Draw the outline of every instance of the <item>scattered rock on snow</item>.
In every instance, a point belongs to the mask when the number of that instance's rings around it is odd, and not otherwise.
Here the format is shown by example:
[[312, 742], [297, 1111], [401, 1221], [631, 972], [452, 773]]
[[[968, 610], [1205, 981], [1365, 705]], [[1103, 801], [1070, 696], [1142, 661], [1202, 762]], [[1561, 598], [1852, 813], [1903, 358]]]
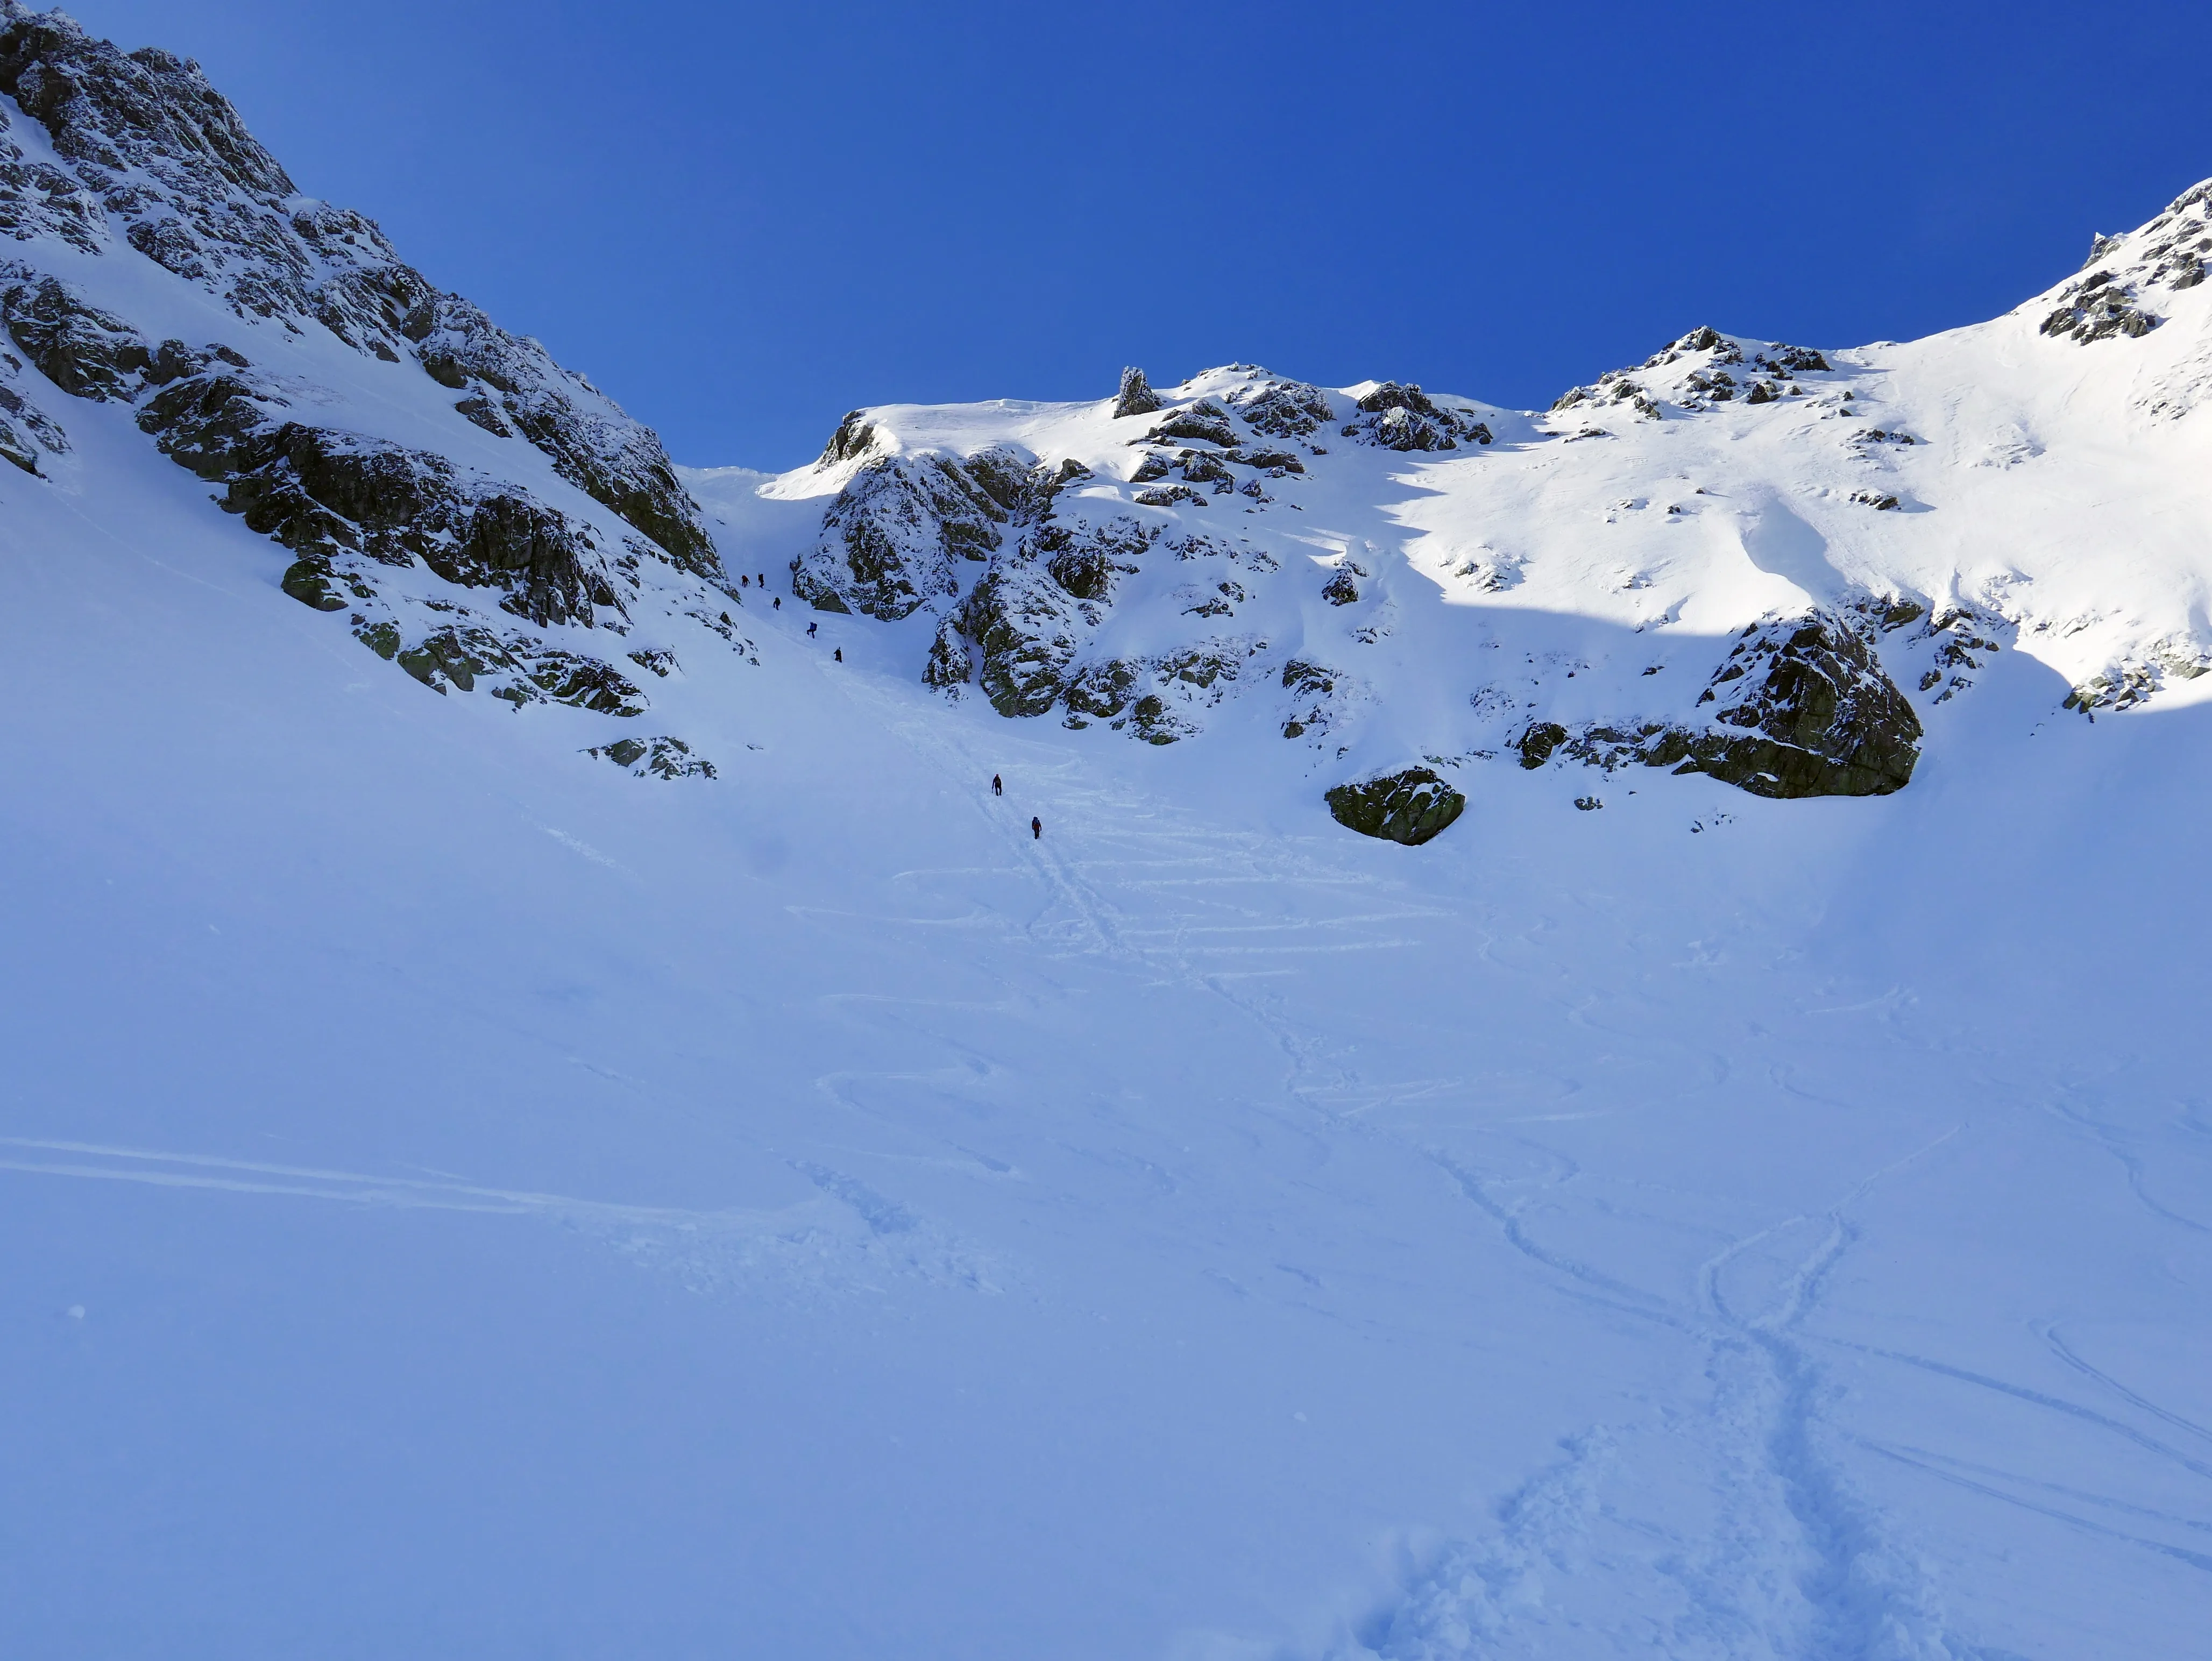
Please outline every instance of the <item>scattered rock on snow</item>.
[[2142, 337], [2158, 327], [2162, 319], [2136, 305], [2134, 287], [2100, 270], [2069, 286], [2063, 305], [2046, 316], [2039, 331], [2044, 335], [2070, 339], [2083, 344], [2118, 336]]
[[590, 747], [581, 753], [594, 758], [606, 760], [636, 777], [655, 777], [672, 780], [692, 776], [713, 779], [719, 775], [714, 765], [693, 752], [690, 745], [679, 739], [665, 736], [645, 739], [627, 737], [606, 745]]

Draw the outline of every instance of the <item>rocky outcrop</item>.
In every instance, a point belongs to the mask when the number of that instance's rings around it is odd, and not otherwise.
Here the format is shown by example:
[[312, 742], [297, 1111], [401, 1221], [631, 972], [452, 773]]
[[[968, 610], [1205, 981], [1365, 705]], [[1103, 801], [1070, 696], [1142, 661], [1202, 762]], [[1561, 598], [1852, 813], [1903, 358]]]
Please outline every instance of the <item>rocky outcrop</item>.
[[[1059, 709], [1071, 729], [1102, 724], [1156, 744], [1170, 743], [1199, 730], [1196, 711], [1219, 700], [1262, 644], [1247, 638], [1209, 638], [1158, 652], [1116, 655], [1097, 652], [1093, 644], [1109, 617], [1117, 580], [1137, 573], [1148, 555], [1200, 560], [1222, 553], [1200, 536], [1163, 539], [1161, 528], [1126, 514], [1059, 515], [1045, 506], [997, 552], [960, 605], [940, 622], [924, 676], [940, 689], [974, 684], [1003, 716], [1033, 718]], [[1241, 592], [1233, 582], [1215, 585], [1216, 604], [1191, 609], [1211, 617], [1234, 614], [1219, 589]]]
[[1514, 743], [1524, 767], [1539, 767], [1559, 755], [1609, 768], [1629, 764], [1669, 767], [1678, 773], [1703, 773], [1757, 795], [1777, 798], [1889, 794], [1909, 784], [1917, 761], [1922, 724], [1905, 695], [1885, 674], [1865, 638], [1844, 616], [1825, 612], [1753, 627], [1741, 636], [1698, 701], [1717, 706], [1707, 728], [1659, 721], [1625, 726], [1595, 724], [1573, 731], [1556, 723], [1532, 723]]
[[219, 503], [301, 556], [283, 580], [287, 591], [324, 609], [337, 609], [337, 573], [365, 574], [362, 561], [390, 567], [420, 563], [449, 584], [501, 591], [501, 609], [538, 624], [594, 623], [596, 607], [622, 612], [615, 580], [589, 527], [542, 503], [521, 488], [464, 470], [442, 456], [283, 418], [281, 396], [246, 370], [216, 361], [153, 393], [137, 419], [163, 452], [204, 479], [224, 485]]
[[[367, 649], [437, 694], [485, 692], [514, 706], [562, 704], [605, 715], [635, 718], [647, 706], [639, 685], [596, 652], [538, 631], [628, 631], [645, 562], [659, 561], [690, 612], [748, 653], [728, 615], [714, 547], [655, 436], [531, 341], [515, 337], [400, 262], [372, 221], [302, 197], [195, 65], [155, 49], [125, 54], [64, 17], [0, 0], [0, 87], [28, 121], [0, 106], [0, 233], [18, 242], [23, 257], [0, 262], [0, 456], [33, 473], [70, 445], [31, 379], [62, 398], [127, 405], [157, 449], [214, 487], [216, 502], [291, 553], [281, 590], [313, 609], [338, 615]], [[484, 432], [532, 446], [610, 518], [562, 493], [562, 506], [514, 478], [343, 426], [344, 397], [300, 377], [268, 375], [232, 346], [155, 338], [33, 261], [42, 239], [58, 239], [81, 255], [148, 260], [222, 300], [237, 316], [301, 334], [322, 329], [368, 358], [408, 364], [456, 394], [455, 412]], [[639, 755], [651, 771], [684, 770], [678, 741], [653, 739]], [[673, 671], [672, 652], [647, 645], [626, 655], [657, 677]]]
[[91, 306], [68, 285], [17, 261], [0, 265], [0, 316], [13, 343], [35, 368], [64, 393], [95, 401], [131, 400], [143, 389], [154, 361], [152, 350], [127, 321]]
[[234, 349], [167, 341], [151, 346], [123, 319], [92, 306], [68, 284], [18, 265], [0, 265], [0, 322], [25, 357], [63, 392], [91, 401], [137, 403], [138, 424], [166, 455], [223, 488], [219, 503], [301, 557], [285, 579], [286, 591], [323, 609], [341, 609], [335, 570], [361, 560], [391, 567], [420, 562], [449, 583], [502, 590], [501, 608], [538, 624], [594, 621], [594, 606], [623, 609], [590, 528], [541, 503], [524, 489], [461, 470], [444, 457], [288, 418], [289, 400]]
[[1887, 795], [1909, 783], [1917, 760], [1922, 726], [1909, 702], [1883, 671], [1865, 640], [1839, 616], [1818, 615], [1746, 630], [1699, 700], [1718, 704], [1715, 720], [1743, 734], [1728, 738], [1718, 755], [1698, 755], [1698, 769], [1758, 794], [1783, 797]]
[[[427, 372], [440, 383], [465, 394], [455, 408], [501, 409], [519, 434], [552, 459], [556, 472], [654, 542], [676, 567], [701, 576], [720, 576], [719, 559], [696, 507], [679, 482], [656, 434], [629, 418], [581, 377], [560, 367], [538, 343], [510, 336], [470, 301], [443, 294], [435, 299], [416, 349]], [[402, 333], [410, 333], [424, 321], [417, 310], [402, 318]]]
[[1286, 662], [1279, 676], [1282, 687], [1291, 694], [1292, 705], [1280, 728], [1285, 738], [1322, 737], [1331, 730], [1344, 700], [1340, 683], [1347, 678], [1334, 670], [1295, 658]]
[[[2153, 642], [2142, 656], [2111, 664], [2071, 688], [2062, 706], [2093, 717], [2099, 710], [2118, 711], [2132, 707], [2179, 682], [2194, 681], [2212, 671], [2212, 653], [2185, 633]], [[1938, 659], [1937, 676], [1958, 661], [1971, 668], [1978, 666], [1966, 652], [1974, 650], [1995, 651], [1997, 645], [1954, 625]], [[1958, 680], [1957, 686], [1972, 685], [1971, 682]]]
[[958, 560], [983, 558], [998, 543], [1006, 512], [976, 488], [958, 463], [942, 457], [882, 457], [865, 464], [831, 505], [815, 548], [795, 561], [792, 567], [793, 596], [821, 610], [860, 613], [890, 621], [907, 616], [933, 599], [950, 599], [959, 592]]
[[1195, 712], [1217, 701], [1239, 677], [1243, 664], [1257, 648], [1254, 642], [1213, 640], [1169, 652], [1086, 663], [1069, 675], [1063, 700], [1067, 713], [1063, 724], [1078, 729], [1098, 721], [1157, 746], [1170, 743], [1201, 730]]
[[677, 480], [658, 439], [580, 376], [561, 368], [538, 343], [509, 335], [469, 302], [439, 289], [401, 261], [374, 222], [357, 214], [300, 197], [284, 169], [246, 130], [236, 112], [193, 64], [153, 47], [127, 53], [89, 35], [61, 12], [33, 14], [14, 0], [0, 0], [0, 87], [44, 131], [57, 162], [32, 160], [15, 133], [0, 134], [0, 230], [21, 238], [57, 233], [86, 252], [101, 253], [120, 241], [226, 302], [239, 316], [271, 319], [296, 332], [318, 324], [357, 350], [395, 363], [412, 356], [434, 379], [463, 395], [455, 407], [487, 431], [513, 431], [548, 456], [562, 476], [638, 530], [683, 570], [713, 578], [720, 567], [697, 509]]
[[70, 447], [64, 431], [15, 379], [23, 366], [12, 355], [0, 353], [0, 457], [28, 474], [41, 473], [40, 457], [65, 454]]
[[2116, 336], [2139, 337], [2158, 327], [2161, 319], [2137, 305], [2134, 287], [2107, 271], [2099, 270], [2068, 286], [2060, 306], [2047, 315], [2039, 329], [2043, 335], [2088, 343]]
[[647, 706], [641, 692], [614, 667], [595, 658], [554, 648], [529, 635], [511, 632], [503, 636], [479, 622], [464, 621], [435, 628], [409, 644], [397, 623], [387, 620], [356, 624], [356, 635], [371, 649], [434, 691], [471, 693], [481, 688], [519, 708], [534, 703], [554, 702], [608, 715], [635, 717]]
[[[947, 604], [960, 596], [965, 565], [985, 561], [1001, 546], [1009, 528], [1038, 518], [1060, 489], [1086, 474], [1077, 463], [1049, 467], [1010, 448], [993, 448], [962, 458], [936, 453], [886, 455], [867, 461], [855, 472], [828, 510], [816, 545], [792, 563], [794, 596], [822, 610], [859, 613], [893, 621], [930, 604]], [[844, 435], [859, 418], [854, 415], [839, 430]]]
[[2117, 337], [2138, 338], [2158, 328], [2165, 319], [2152, 306], [2154, 290], [2181, 291], [2200, 285], [2212, 269], [2212, 183], [2187, 191], [2150, 222], [2132, 233], [2096, 238], [2082, 275], [2058, 288], [2058, 305], [2041, 318], [2040, 334], [2085, 345]]
[[1115, 418], [1119, 419], [1156, 412], [1164, 407], [1163, 400], [1150, 386], [1141, 368], [1128, 367], [1121, 372], [1119, 391], [1112, 412]]
[[975, 646], [977, 685], [1001, 716], [1015, 717], [1042, 715], [1051, 710], [1066, 690], [1069, 668], [1079, 645], [1077, 609], [1032, 567], [1003, 567], [988, 573], [972, 591], [954, 621], [957, 634]]
[[664, 736], [649, 738], [623, 738], [609, 744], [588, 748], [582, 753], [596, 759], [604, 759], [635, 777], [656, 777], [668, 780], [694, 777], [713, 779], [719, 776], [715, 767], [680, 739]]
[[1328, 392], [1310, 385], [1279, 379], [1256, 384], [1241, 390], [1230, 399], [1230, 405], [1254, 433], [1274, 439], [1308, 439], [1322, 427], [1337, 420], [1334, 401]]
[[[2176, 291], [2193, 288], [2204, 281], [2212, 256], [2212, 184], [2200, 184], [2179, 197], [2140, 233], [2142, 250], [2138, 261], [2147, 270], [2143, 281]], [[2088, 264], [2094, 265], [2100, 256], [2094, 252]]]
[[149, 359], [143, 343], [124, 321], [76, 302], [64, 286], [18, 262], [0, 263], [0, 318], [15, 350], [0, 352], [0, 455], [27, 472], [40, 473], [40, 457], [67, 454], [70, 446], [63, 428], [22, 378], [27, 365], [65, 392], [104, 400], [112, 394], [127, 397]]
[[817, 459], [817, 466], [828, 467], [863, 456], [873, 446], [876, 428], [867, 419], [866, 410], [854, 410], [846, 415]]
[[[317, 610], [349, 613], [353, 633], [373, 652], [438, 693], [484, 691], [517, 706], [552, 701], [611, 715], [635, 716], [647, 706], [640, 688], [602, 659], [490, 621], [460, 603], [416, 595], [399, 603], [385, 591], [391, 577], [421, 570], [460, 590], [489, 590], [503, 613], [539, 627], [622, 625], [643, 541], [610, 561], [592, 525], [544, 504], [521, 487], [461, 467], [445, 456], [295, 419], [289, 393], [228, 346], [147, 342], [123, 318], [93, 306], [70, 285], [15, 263], [0, 265], [0, 320], [10, 344], [60, 392], [88, 401], [135, 405], [137, 424], [167, 457], [220, 488], [214, 500], [295, 555], [280, 580], [284, 593]], [[631, 657], [665, 676], [673, 654], [648, 648]], [[11, 392], [19, 418], [38, 419], [29, 402]]]
[[1467, 442], [1486, 446], [1493, 441], [1490, 429], [1468, 409], [1441, 407], [1425, 396], [1419, 386], [1386, 382], [1357, 400], [1358, 415], [1340, 429], [1342, 435], [1367, 445], [1401, 452], [1453, 451]]
[[1663, 348], [1637, 367], [1609, 371], [1590, 385], [1570, 388], [1550, 406], [1553, 414], [1579, 409], [1591, 415], [1621, 408], [1645, 420], [1664, 420], [1668, 404], [1690, 414], [1739, 401], [1750, 405], [1770, 404], [1802, 391], [1794, 384], [1802, 374], [1833, 373], [1826, 356], [1815, 349], [1780, 343], [1757, 345], [1720, 334], [1710, 327], [1699, 327]]
[[1127, 687], [1116, 700], [1115, 676], [1095, 677], [1070, 695], [1073, 664], [1085, 638], [1103, 621], [1116, 575], [1132, 574], [1158, 532], [1131, 518], [1117, 516], [1101, 522], [1039, 520], [978, 581], [953, 620], [953, 629], [974, 648], [977, 685], [1002, 715], [1043, 715], [1066, 697], [1071, 712], [1109, 718], [1127, 704]]
[[1329, 789], [1325, 799], [1336, 821], [1364, 835], [1414, 846], [1428, 842], [1457, 820], [1466, 807], [1466, 798], [1427, 767], [1414, 767]]
[[1212, 399], [1200, 399], [1173, 413], [1146, 432], [1141, 442], [1158, 444], [1173, 441], [1195, 441], [1225, 447], [1237, 444], [1240, 436], [1226, 409]]

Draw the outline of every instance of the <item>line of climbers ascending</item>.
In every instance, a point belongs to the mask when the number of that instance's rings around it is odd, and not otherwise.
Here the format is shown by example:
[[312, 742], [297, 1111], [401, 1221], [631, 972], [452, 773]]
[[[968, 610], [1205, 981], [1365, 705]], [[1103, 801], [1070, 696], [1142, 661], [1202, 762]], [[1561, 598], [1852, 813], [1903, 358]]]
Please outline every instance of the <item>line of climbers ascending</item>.
[[[1003, 797], [1004, 788], [1002, 778], [995, 773], [991, 781], [991, 787], [994, 797]], [[1030, 824], [1033, 839], [1041, 840], [1042, 832], [1042, 821], [1040, 817], [1033, 815]]]

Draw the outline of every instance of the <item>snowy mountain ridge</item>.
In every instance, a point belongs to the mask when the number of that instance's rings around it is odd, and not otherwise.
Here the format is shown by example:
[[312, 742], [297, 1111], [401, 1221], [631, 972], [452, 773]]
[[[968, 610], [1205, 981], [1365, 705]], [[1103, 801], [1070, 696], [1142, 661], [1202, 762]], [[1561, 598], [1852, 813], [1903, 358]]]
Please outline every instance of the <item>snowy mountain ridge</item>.
[[[159, 452], [217, 488], [220, 504], [291, 554], [276, 580], [428, 687], [635, 718], [701, 652], [757, 659], [742, 609], [763, 567], [785, 564], [801, 602], [897, 626], [887, 647], [906, 673], [953, 698], [1169, 744], [1227, 727], [1268, 737], [1358, 829], [1394, 822], [1375, 803], [1414, 785], [1455, 803], [1482, 762], [1699, 771], [1765, 796], [1881, 794], [1901, 787], [1990, 653], [2018, 648], [2056, 673], [2052, 706], [2089, 712], [2182, 696], [2209, 665], [2199, 403], [2212, 376], [2205, 186], [2135, 233], [2099, 239], [2090, 270], [1999, 319], [1910, 344], [1826, 352], [1695, 330], [1639, 366], [1571, 390], [1540, 415], [1380, 381], [1331, 390], [1232, 365], [1158, 392], [1133, 371], [1112, 400], [855, 410], [813, 464], [770, 482], [672, 468], [656, 438], [588, 384], [404, 264], [369, 221], [303, 197], [194, 67], [153, 48], [129, 55], [11, 0], [0, 15], [0, 90], [14, 100], [1, 192], [18, 252], [0, 269], [0, 317], [17, 352], [0, 361], [0, 455], [64, 491], [87, 488], [70, 455], [72, 403], [121, 404]], [[623, 733], [576, 747], [678, 777], [714, 769], [683, 736]], [[720, 553], [690, 490], [720, 503]]]
[[854, 412], [817, 464], [760, 488], [782, 501], [830, 500], [821, 536], [793, 562], [796, 590], [822, 609], [933, 625], [923, 677], [955, 694], [972, 687], [1007, 716], [1057, 712], [1071, 728], [1101, 722], [1159, 743], [1198, 734], [1234, 695], [1291, 741], [1358, 773], [1419, 761], [1453, 767], [1511, 751], [1530, 767], [1559, 757], [1706, 771], [1767, 795], [1883, 793], [1908, 781], [1920, 737], [1992, 652], [2016, 648], [2054, 671], [2052, 708], [2092, 712], [2190, 695], [2211, 661], [2203, 433], [2186, 418], [2212, 384], [2212, 301], [2198, 292], [2212, 236], [2203, 185], [2135, 233], [2099, 239], [2089, 270], [1998, 319], [1911, 343], [1824, 352], [1699, 330], [1533, 414], [1381, 383], [1318, 389], [1238, 365], [1097, 404], [896, 407]]

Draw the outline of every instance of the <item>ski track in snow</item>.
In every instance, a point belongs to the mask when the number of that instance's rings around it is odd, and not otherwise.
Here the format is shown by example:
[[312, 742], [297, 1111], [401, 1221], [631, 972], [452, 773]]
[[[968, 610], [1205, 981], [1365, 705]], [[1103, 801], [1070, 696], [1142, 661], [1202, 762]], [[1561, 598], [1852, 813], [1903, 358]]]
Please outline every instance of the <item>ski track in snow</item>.
[[[1858, 1237], [1850, 1208], [1887, 1176], [1949, 1139], [1955, 1130], [1859, 1181], [1820, 1220], [1820, 1236], [1753, 1308], [1739, 1309], [1721, 1284], [1732, 1261], [1802, 1217], [1735, 1239], [1701, 1266], [1695, 1303], [1672, 1303], [1533, 1239], [1522, 1220], [1530, 1208], [1578, 1175], [1574, 1161], [1535, 1143], [1552, 1170], [1534, 1193], [1468, 1169], [1440, 1149], [1420, 1148], [1546, 1285], [1570, 1299], [1668, 1329], [1703, 1349], [1712, 1410], [1694, 1436], [1721, 1519], [1709, 1538], [1673, 1537], [1638, 1555], [1591, 1555], [1579, 1545], [1612, 1510], [1604, 1477], [1627, 1446], [1686, 1434], [1678, 1422], [1590, 1426], [1498, 1507], [1496, 1534], [1450, 1545], [1330, 1657], [1403, 1661], [1504, 1653], [1562, 1616], [1545, 1598], [1543, 1571], [1671, 1582], [1675, 1615], [1658, 1647], [1669, 1656], [1866, 1658], [1868, 1661], [1937, 1661], [1969, 1653], [1946, 1633], [1924, 1567], [1850, 1482], [1822, 1409], [1834, 1391], [1800, 1331], [1832, 1271]], [[1384, 951], [1408, 943], [1407, 931], [1451, 912], [1301, 856], [1283, 840], [1207, 830], [1171, 805], [1085, 775], [1063, 756], [1022, 772], [1024, 793], [1053, 827], [1041, 842], [1007, 833], [1051, 898], [1028, 932], [1053, 952], [1103, 955], [1154, 977], [1205, 991], [1265, 1032], [1285, 1057], [1284, 1109], [1323, 1136], [1377, 1135], [1366, 1112], [1405, 1094], [1352, 1076], [1263, 990], [1311, 955]], [[883, 716], [946, 778], [982, 779], [1006, 766], [1004, 738], [982, 750], [957, 727], [922, 725], [884, 700]], [[1658, 1636], [1648, 1614], [1612, 1634], [1625, 1652]], [[1286, 919], [1260, 914], [1245, 896], [1297, 894]], [[903, 875], [918, 884], [963, 874], [915, 870]], [[1453, 1090], [1464, 1079], [1424, 1080], [1418, 1090]], [[1062, 829], [1091, 822], [1113, 827], [1104, 834]], [[1650, 1585], [1622, 1602], [1654, 1603]]]
[[[775, 1210], [701, 1210], [634, 1204], [471, 1185], [258, 1162], [198, 1154], [0, 1136], [2, 1170], [34, 1175], [229, 1194], [311, 1199], [383, 1210], [450, 1212], [538, 1219], [570, 1228], [702, 1291], [719, 1291], [779, 1283], [793, 1290], [848, 1293], [876, 1288], [884, 1279], [903, 1276], [981, 1291], [998, 1291], [988, 1256], [928, 1225], [852, 1179], [806, 1162], [793, 1165], [827, 1199]], [[865, 1234], [844, 1225], [843, 1212], [865, 1223]]]
[[[1870, 1494], [1868, 1471], [1886, 1468], [2193, 1575], [2212, 1568], [2212, 1525], [2140, 1486], [2084, 1487], [2026, 1459], [2011, 1468], [1853, 1421], [1838, 1358], [1869, 1362], [2025, 1409], [2070, 1436], [2112, 1445], [2188, 1484], [2212, 1481], [2212, 1440], [2201, 1415], [2130, 1386], [2056, 1319], [2033, 1328], [2034, 1350], [2097, 1395], [2094, 1407], [2046, 1386], [1930, 1354], [1849, 1337], [1826, 1318], [1832, 1288], [1869, 1240], [1867, 1207], [1972, 1130], [1961, 1119], [1834, 1183], [1823, 1203], [1747, 1208], [1709, 1189], [1578, 1158], [1571, 1132], [1640, 1102], [1605, 1082], [1607, 1068], [1642, 1069], [1653, 1100], [1693, 1104], [1753, 1084], [1809, 1111], [1849, 1117], [1864, 1105], [1800, 1062], [1741, 1055], [1668, 1026], [1665, 1002], [1622, 985], [1545, 991], [1552, 1017], [1584, 1041], [1494, 1075], [1439, 1070], [1426, 1056], [1359, 1053], [1357, 1032], [1316, 1018], [1308, 1000], [1353, 962], [1433, 955], [1439, 937], [1503, 981], [1523, 980], [1570, 916], [1559, 906], [1510, 918], [1444, 900], [1296, 840], [1210, 827], [1197, 815], [1018, 733], [920, 718], [907, 698], [854, 676], [842, 691], [997, 826], [1001, 856], [981, 864], [916, 864], [890, 874], [876, 906], [793, 904], [793, 914], [830, 929], [939, 932], [1006, 943], [1042, 964], [1106, 964], [1131, 982], [1199, 996], [1263, 1037], [1280, 1062], [1250, 1103], [1327, 1161], [1340, 1149], [1382, 1146], [1435, 1176], [1530, 1294], [1577, 1323], [1650, 1332], [1675, 1369], [1563, 1436], [1553, 1457], [1496, 1494], [1484, 1523], [1436, 1535], [1415, 1518], [1389, 1582], [1328, 1637], [1293, 1641], [1278, 1653], [1347, 1661], [1655, 1653], [1688, 1661], [1954, 1661], [1989, 1655], [1954, 1628], [1916, 1528]], [[988, 991], [891, 991], [859, 978], [810, 996], [908, 1060], [817, 1070], [813, 1088], [836, 1110], [897, 1133], [880, 1146], [829, 1131], [782, 1163], [820, 1197], [775, 1209], [689, 1210], [483, 1184], [49, 1137], [0, 1139], [0, 1170], [37, 1179], [131, 1184], [404, 1214], [442, 1212], [531, 1220], [574, 1232], [702, 1293], [883, 1298], [900, 1282], [985, 1294], [1026, 1282], [1018, 1254], [967, 1240], [902, 1191], [901, 1168], [1023, 1183], [1024, 1173], [906, 1112], [912, 1094], [986, 1088], [1002, 1070], [951, 1018], [1005, 1013]], [[2118, 1116], [2087, 1088], [2020, 1112], [2110, 1163], [2143, 1228], [2202, 1236], [2166, 1156], [2205, 1137], [2191, 1113]], [[1979, 1066], [1913, 1035], [1908, 993], [1805, 1001], [1807, 1020], [1863, 1023], [1973, 1094]], [[1671, 1289], [1607, 1231], [1680, 1211], [1705, 1242]], [[1458, 1140], [1428, 1134], [1423, 1114], [1489, 1099], [1502, 1077], [1513, 1094]], [[1735, 948], [1719, 934], [1657, 955], [1675, 973], [1717, 973]], [[1124, 1155], [1128, 1179], [1172, 1194], [1180, 1173]], [[1644, 1500], [1656, 1473], [1697, 1503], [1673, 1515]], [[975, 781], [1018, 772], [1019, 807]], [[1322, 1280], [1287, 1258], [1274, 1266], [1315, 1294]], [[917, 1037], [945, 1059], [913, 1065]]]

